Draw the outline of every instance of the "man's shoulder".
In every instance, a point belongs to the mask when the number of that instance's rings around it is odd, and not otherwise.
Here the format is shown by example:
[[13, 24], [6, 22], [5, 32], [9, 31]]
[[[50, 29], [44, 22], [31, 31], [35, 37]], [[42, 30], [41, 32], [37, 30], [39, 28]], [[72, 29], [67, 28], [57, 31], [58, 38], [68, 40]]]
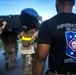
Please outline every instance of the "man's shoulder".
[[[52, 17], [46, 20], [41, 24], [45, 26], [47, 26], [53, 23], [54, 22], [55, 24], [55, 20], [56, 21], [58, 16], [60, 15], [57, 14]], [[48, 25], [46, 25], [46, 24], [47, 24]]]
[[55, 15], [44, 21], [47, 22], [52, 21], [60, 15], [58, 14]]

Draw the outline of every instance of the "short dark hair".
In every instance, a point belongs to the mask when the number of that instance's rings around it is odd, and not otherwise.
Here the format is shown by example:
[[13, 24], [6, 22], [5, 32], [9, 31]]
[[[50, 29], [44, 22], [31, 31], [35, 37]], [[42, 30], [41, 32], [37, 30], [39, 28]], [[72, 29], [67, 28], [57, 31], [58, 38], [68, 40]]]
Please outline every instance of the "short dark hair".
[[75, 0], [56, 0], [63, 4], [67, 4], [65, 3], [72, 5], [76, 4], [75, 3]]

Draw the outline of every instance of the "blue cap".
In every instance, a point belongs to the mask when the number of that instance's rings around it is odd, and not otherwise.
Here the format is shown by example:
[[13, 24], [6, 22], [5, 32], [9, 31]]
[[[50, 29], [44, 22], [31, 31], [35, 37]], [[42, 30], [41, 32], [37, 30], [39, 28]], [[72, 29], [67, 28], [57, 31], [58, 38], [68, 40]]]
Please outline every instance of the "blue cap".
[[27, 13], [37, 18], [39, 17], [39, 14], [32, 8], [25, 8], [27, 9], [23, 9], [22, 11]]

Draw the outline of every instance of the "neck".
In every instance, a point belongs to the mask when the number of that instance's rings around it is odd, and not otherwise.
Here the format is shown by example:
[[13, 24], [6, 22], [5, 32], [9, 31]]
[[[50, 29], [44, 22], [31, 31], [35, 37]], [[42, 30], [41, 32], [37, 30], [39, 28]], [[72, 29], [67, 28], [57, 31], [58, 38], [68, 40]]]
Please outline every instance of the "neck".
[[71, 13], [72, 13], [72, 7], [68, 6], [66, 6], [62, 8], [60, 12]]

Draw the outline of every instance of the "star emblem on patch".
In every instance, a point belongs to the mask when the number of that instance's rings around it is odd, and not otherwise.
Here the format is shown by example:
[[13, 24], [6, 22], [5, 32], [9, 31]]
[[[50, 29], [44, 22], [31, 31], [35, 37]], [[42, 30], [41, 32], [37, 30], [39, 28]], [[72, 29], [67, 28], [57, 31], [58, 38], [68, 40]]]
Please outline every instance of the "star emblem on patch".
[[76, 40], [74, 39], [72, 39], [69, 43], [69, 47], [74, 51], [76, 51]]

